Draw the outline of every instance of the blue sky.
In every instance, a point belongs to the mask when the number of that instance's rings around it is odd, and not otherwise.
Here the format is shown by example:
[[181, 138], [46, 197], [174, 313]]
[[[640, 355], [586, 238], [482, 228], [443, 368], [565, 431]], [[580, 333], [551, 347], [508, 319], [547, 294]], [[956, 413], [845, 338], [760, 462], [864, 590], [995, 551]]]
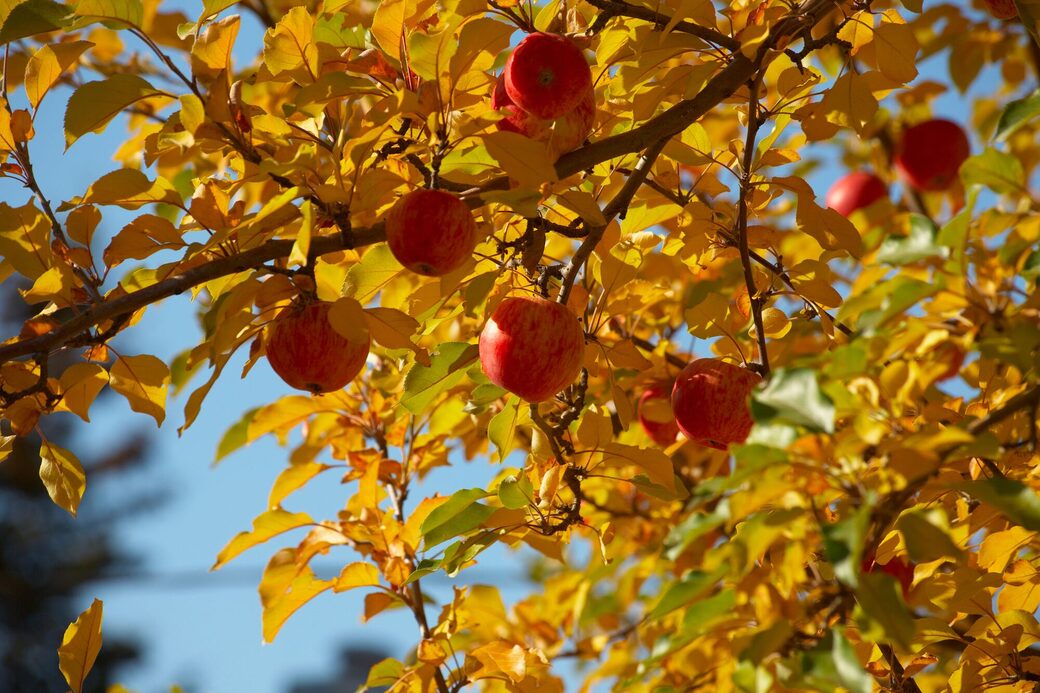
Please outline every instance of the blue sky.
[[[291, 391], [261, 362], [244, 381], [237, 378], [243, 359], [239, 355], [210, 393], [198, 422], [181, 437], [176, 436], [186, 395], [169, 401], [167, 423], [157, 432], [149, 418], [134, 414], [117, 398], [92, 412], [94, 421], [70, 447], [77, 449], [101, 448], [132, 426], [153, 429], [153, 459], [147, 469], [115, 484], [90, 483], [79, 515], [84, 522], [133, 496], [134, 490], [165, 490], [170, 498], [162, 507], [121, 524], [116, 532], [124, 545], [143, 558], [143, 574], [93, 586], [80, 600], [84, 609], [95, 596], [105, 601], [105, 632], [137, 635], [146, 644], [145, 659], [125, 671], [124, 684], [142, 693], [157, 693], [177, 682], [215, 693], [275, 693], [285, 690], [290, 681], [333, 673], [340, 646], [350, 642], [383, 645], [393, 656], [402, 656], [417, 634], [413, 621], [404, 611], [381, 615], [369, 624], [360, 624], [362, 593], [320, 597], [291, 618], [272, 645], [260, 645], [260, 604], [255, 590], [263, 565], [276, 547], [291, 544], [291, 538], [252, 550], [216, 574], [206, 572], [220, 548], [237, 532], [249, 527], [253, 517], [263, 511], [270, 485], [285, 465], [285, 452], [266, 438], [213, 467], [214, 449], [223, 432], [247, 410]], [[49, 95], [38, 119], [31, 150], [38, 178], [47, 195], [54, 201], [81, 194], [94, 179], [118, 166], [110, 159], [125, 129], [117, 120], [102, 135], [87, 135], [64, 154], [61, 122], [67, 91]], [[120, 342], [123, 353], [154, 353], [168, 362], [177, 354], [196, 343], [199, 333], [190, 300], [181, 296], [154, 308]], [[462, 574], [462, 580], [499, 585], [508, 603], [527, 591], [521, 557], [501, 553]], [[331, 518], [351, 492], [328, 474], [288, 500], [287, 508]], [[435, 471], [425, 492], [444, 491], [485, 484], [500, 468], [478, 461]], [[951, 89], [937, 104], [936, 112], [966, 123], [970, 99]], [[260, 43], [259, 28], [248, 13], [238, 42], [241, 67]], [[842, 171], [835, 166], [835, 149], [809, 179], [821, 195]], [[29, 196], [13, 182], [0, 180], [0, 201], [22, 204]], [[440, 576], [426, 579], [430, 594], [441, 602], [450, 596], [450, 582]], [[921, 76], [942, 80], [946, 57], [930, 61]], [[316, 564], [331, 571], [352, 558], [346, 553], [334, 554]], [[120, 228], [117, 213], [103, 221], [103, 232], [110, 235]], [[994, 88], [992, 78], [977, 82], [973, 94]]]

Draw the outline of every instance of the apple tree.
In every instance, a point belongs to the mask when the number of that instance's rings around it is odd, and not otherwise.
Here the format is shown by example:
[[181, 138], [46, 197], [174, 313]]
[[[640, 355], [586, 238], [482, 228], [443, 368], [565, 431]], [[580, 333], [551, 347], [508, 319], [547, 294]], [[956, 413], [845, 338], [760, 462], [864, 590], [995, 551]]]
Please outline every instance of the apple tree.
[[[312, 600], [359, 599], [367, 622], [394, 608], [415, 616], [412, 655], [374, 666], [368, 684], [404, 691], [564, 690], [563, 669], [620, 690], [1033, 690], [1040, 678], [1038, 409], [1040, 405], [1040, 202], [1037, 198], [1040, 4], [1035, 0], [956, 2], [909, 0], [554, 0], [537, 4], [512, 0], [206, 0], [176, 9], [156, 0], [15, 0], [0, 6], [0, 39], [5, 47], [0, 135], [4, 192], [22, 201], [0, 207], [0, 275], [36, 312], [0, 345], [3, 451], [50, 415], [88, 416], [93, 399], [107, 386], [162, 425], [169, 393], [186, 393], [181, 430], [203, 416], [213, 383], [271, 367], [287, 382], [286, 394], [246, 413], [215, 446], [221, 459], [268, 435], [286, 446], [286, 465], [249, 529], [230, 539], [215, 568], [263, 544], [270, 557], [259, 584], [263, 638], [271, 641], [294, 612]], [[69, 200], [48, 198], [49, 171], [33, 164], [34, 143], [61, 137], [68, 148], [106, 128], [125, 134], [111, 169]], [[465, 572], [491, 548], [539, 556], [543, 577], [524, 598], [506, 605], [495, 585], [457, 587], [445, 602], [424, 593], [425, 576]], [[162, 301], [193, 301], [203, 329], [197, 345], [168, 362], [112, 344]], [[39, 474], [54, 502], [74, 515], [88, 484], [74, 451], [43, 437]], [[69, 627], [61, 668], [76, 691], [99, 646], [100, 602]], [[343, 506], [335, 517], [313, 517], [291, 494], [315, 479], [341, 474]], [[432, 493], [422, 485], [431, 470], [467, 461], [493, 469], [490, 485]], [[63, 133], [33, 127], [42, 100], [66, 99]], [[325, 553], [343, 561], [337, 578], [317, 577], [310, 561]], [[262, 25], [262, 40], [246, 46], [245, 22]]]

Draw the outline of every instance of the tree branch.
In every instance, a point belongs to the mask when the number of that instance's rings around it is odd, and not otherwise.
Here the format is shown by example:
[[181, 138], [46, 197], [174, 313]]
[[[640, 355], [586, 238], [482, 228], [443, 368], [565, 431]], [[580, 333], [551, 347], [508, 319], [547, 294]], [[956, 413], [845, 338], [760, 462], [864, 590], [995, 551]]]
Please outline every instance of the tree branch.
[[[619, 16], [642, 19], [662, 28], [666, 26], [672, 21], [672, 17], [657, 12], [648, 8], [627, 3], [620, 0], [585, 0], [590, 4], [611, 16]], [[709, 43], [724, 47], [732, 51], [739, 50], [740, 46], [739, 40], [709, 28], [684, 20], [675, 24], [672, 30], [690, 34]]]
[[748, 244], [748, 197], [752, 191], [751, 186], [752, 169], [757, 136], [760, 125], [758, 109], [758, 80], [754, 79], [749, 85], [748, 119], [745, 146], [743, 156], [738, 207], [738, 217], [736, 226], [737, 244], [740, 255], [744, 278], [750, 302], [750, 307], [755, 325], [762, 371], [761, 375], [768, 376], [770, 369], [767, 342], [762, 315], [763, 301], [755, 285]]

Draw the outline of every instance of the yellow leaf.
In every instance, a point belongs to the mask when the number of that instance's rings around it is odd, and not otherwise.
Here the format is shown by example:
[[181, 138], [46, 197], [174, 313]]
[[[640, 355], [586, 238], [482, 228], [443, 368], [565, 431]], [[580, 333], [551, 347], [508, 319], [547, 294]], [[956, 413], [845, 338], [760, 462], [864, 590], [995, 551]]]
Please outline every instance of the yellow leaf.
[[152, 355], [118, 356], [110, 371], [110, 383], [113, 389], [126, 397], [132, 409], [137, 412], [151, 415], [160, 426], [165, 416], [165, 404], [170, 376], [169, 369], [163, 361]]
[[103, 602], [95, 598], [90, 607], [82, 613], [65, 631], [61, 645], [58, 649], [59, 668], [73, 693], [81, 693], [85, 679], [95, 662], [102, 644], [102, 632]]
[[701, 302], [685, 311], [684, 317], [690, 333], [697, 337], [705, 339], [717, 334], [717, 326], [724, 323], [729, 307], [729, 300], [719, 292], [711, 292]]
[[99, 19], [111, 19], [127, 25], [141, 27], [144, 12], [141, 0], [79, 0], [76, 5], [76, 14], [80, 17], [87, 17]]
[[333, 591], [337, 593], [360, 587], [379, 585], [379, 572], [374, 565], [363, 562], [354, 562], [344, 567], [335, 581]]
[[917, 76], [916, 57], [919, 46], [913, 30], [908, 24], [889, 22], [883, 22], [874, 32], [875, 51], [880, 72], [887, 77], [900, 83], [906, 83], [911, 81]]
[[489, 677], [496, 674], [504, 673], [514, 682], [522, 681], [527, 676], [526, 653], [524, 649], [518, 645], [505, 641], [496, 641], [475, 649], [469, 654], [484, 666], [472, 675], [476, 679]]
[[26, 65], [24, 86], [30, 104], [34, 110], [38, 107], [46, 93], [57, 83], [63, 72], [76, 63], [83, 52], [93, 45], [90, 41], [72, 41], [72, 42], [48, 44], [43, 46], [32, 55]]
[[386, 244], [378, 244], [365, 252], [360, 262], [352, 266], [348, 272], [343, 290], [343, 294], [363, 302], [368, 300], [403, 271], [403, 267], [394, 257]]
[[547, 182], [553, 182], [557, 180], [556, 172], [545, 146], [541, 143], [514, 132], [500, 131], [480, 136], [491, 158], [498, 163], [505, 173], [519, 182], [521, 186], [536, 188]]
[[17, 438], [17, 435], [8, 435], [4, 436], [0, 436], [0, 463], [7, 458], [13, 450], [14, 443]]
[[303, 68], [313, 81], [317, 73], [318, 53], [313, 41], [314, 19], [305, 7], [294, 7], [279, 20], [277, 25], [266, 32], [264, 39], [264, 62], [274, 75]]
[[868, 11], [859, 11], [854, 13], [839, 31], [837, 35], [838, 39], [845, 41], [851, 45], [851, 54], [855, 56], [859, 49], [870, 42], [873, 38], [874, 14]]
[[1016, 526], [1007, 530], [988, 534], [983, 540], [978, 553], [978, 563], [980, 567], [995, 573], [1002, 573], [1007, 565], [1023, 547], [1029, 544], [1036, 534], [1021, 527]]
[[319, 594], [333, 587], [334, 582], [317, 579], [309, 566], [299, 566], [295, 560], [295, 551], [291, 549], [283, 549], [274, 555], [266, 567], [258, 588], [262, 606], [262, 635], [264, 642], [272, 642], [287, 619], [306, 603]]
[[53, 502], [74, 516], [85, 491], [86, 482], [83, 467], [75, 455], [67, 450], [44, 440], [40, 449], [41, 464], [40, 469], [40, 477]]
[[618, 342], [606, 349], [606, 357], [614, 368], [619, 368], [633, 369], [641, 371], [651, 368], [652, 364], [630, 340], [625, 339]]
[[373, 339], [380, 344], [389, 349], [410, 349], [415, 353], [417, 362], [425, 366], [430, 366], [430, 358], [427, 350], [418, 346], [411, 341], [411, 337], [419, 331], [420, 325], [415, 319], [403, 312], [395, 309], [382, 307], [375, 307], [365, 310], [364, 315]]
[[288, 467], [279, 474], [271, 490], [268, 501], [268, 507], [278, 506], [289, 494], [301, 487], [314, 477], [330, 468], [326, 465], [314, 462], [306, 462], [298, 464], [294, 464]]
[[772, 338], [780, 338], [787, 334], [791, 328], [791, 324], [786, 314], [782, 310], [772, 307], [762, 310], [763, 327], [766, 335]]
[[116, 170], [104, 175], [93, 183], [78, 204], [116, 205], [128, 209], [136, 209], [146, 204], [164, 202], [181, 205], [181, 198], [171, 183], [159, 176], [153, 183], [143, 172], [130, 168]]
[[62, 406], [71, 412], [79, 416], [85, 421], [89, 422], [88, 411], [95, 398], [108, 382], [109, 378], [107, 371], [98, 364], [90, 363], [78, 363], [70, 366], [62, 374], [59, 380], [60, 389], [62, 394]]
[[32, 280], [36, 279], [50, 268], [53, 261], [53, 255], [49, 242], [50, 224], [45, 215], [37, 209], [31, 202], [22, 207], [14, 208], [0, 201], [0, 257], [11, 264], [17, 272]]
[[239, 31], [240, 19], [238, 15], [230, 15], [209, 25], [192, 47], [191, 54], [191, 60], [192, 70], [195, 75], [206, 80], [211, 80], [230, 68], [232, 50]]
[[145, 80], [135, 74], [117, 73], [104, 80], [85, 83], [76, 89], [70, 98], [66, 109], [64, 122], [66, 150], [78, 139], [89, 132], [101, 132], [110, 121], [124, 109], [139, 101], [159, 96], [170, 96], [164, 92], [155, 88]]
[[677, 490], [675, 484], [675, 475], [671, 458], [658, 448], [641, 448], [614, 443], [605, 446], [604, 461], [631, 464], [644, 471], [651, 481], [673, 492]]
[[352, 342], [359, 343], [367, 342], [369, 338], [369, 330], [364, 309], [358, 301], [349, 297], [344, 297], [335, 301], [329, 310], [328, 319], [332, 326], [338, 333]]
[[825, 93], [820, 103], [820, 108], [829, 122], [853, 128], [858, 132], [863, 130], [864, 126], [872, 121], [878, 109], [878, 102], [871, 91], [869, 82], [864, 76], [850, 70], [839, 77]]
[[377, 4], [372, 20], [371, 33], [375, 41], [386, 55], [399, 56], [402, 37], [405, 30], [405, 20], [410, 4], [413, 8], [415, 3], [407, 0], [384, 0]]
[[210, 570], [216, 570], [246, 550], [265, 542], [278, 535], [314, 523], [310, 516], [305, 513], [291, 513], [277, 508], [263, 513], [254, 519], [252, 531], [238, 533], [219, 553], [214, 564]]
[[161, 250], [178, 250], [186, 246], [180, 233], [171, 222], [162, 217], [150, 214], [143, 214], [122, 228], [113, 238], [102, 254], [106, 266], [113, 267], [128, 259], [144, 259]]

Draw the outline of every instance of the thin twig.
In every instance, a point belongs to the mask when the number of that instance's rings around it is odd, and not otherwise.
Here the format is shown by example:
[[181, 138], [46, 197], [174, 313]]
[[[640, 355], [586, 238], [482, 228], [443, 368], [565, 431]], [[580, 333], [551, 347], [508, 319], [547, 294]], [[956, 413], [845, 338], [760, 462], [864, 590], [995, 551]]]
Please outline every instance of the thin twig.
[[755, 284], [748, 244], [748, 197], [752, 191], [751, 184], [752, 170], [757, 136], [760, 125], [758, 106], [758, 80], [756, 79], [749, 84], [748, 121], [740, 184], [740, 194], [738, 208], [738, 216], [736, 228], [737, 244], [740, 254], [744, 277], [756, 330], [761, 367], [763, 376], [768, 376], [770, 369], [762, 311], [764, 300], [759, 294]]

